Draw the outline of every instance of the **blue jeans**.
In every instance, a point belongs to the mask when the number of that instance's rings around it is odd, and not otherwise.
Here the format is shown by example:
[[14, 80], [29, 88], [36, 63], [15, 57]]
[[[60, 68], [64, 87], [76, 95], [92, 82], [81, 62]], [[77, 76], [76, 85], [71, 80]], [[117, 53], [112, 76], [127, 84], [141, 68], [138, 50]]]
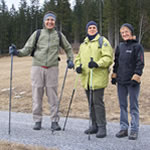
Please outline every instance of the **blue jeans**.
[[138, 85], [134, 87], [133, 87], [130, 85], [124, 85], [118, 84], [117, 86], [119, 102], [120, 106], [120, 129], [123, 130], [128, 130], [129, 126], [128, 117], [128, 95], [129, 97], [130, 107], [131, 123], [131, 131], [138, 132], [139, 128], [139, 109], [138, 100], [140, 89], [140, 85]]

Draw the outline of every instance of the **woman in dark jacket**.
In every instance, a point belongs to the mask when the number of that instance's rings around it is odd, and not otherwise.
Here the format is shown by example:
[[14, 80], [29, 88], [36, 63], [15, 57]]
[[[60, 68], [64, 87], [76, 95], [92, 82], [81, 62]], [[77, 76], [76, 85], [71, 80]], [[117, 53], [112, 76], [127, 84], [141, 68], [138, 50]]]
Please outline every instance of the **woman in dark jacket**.
[[128, 109], [127, 111], [128, 105], [128, 94], [129, 96], [130, 107], [131, 123], [131, 127], [130, 132], [129, 139], [134, 140], [136, 140], [138, 136], [139, 126], [139, 111], [138, 100], [140, 89], [140, 85], [141, 81], [140, 79], [143, 72], [144, 64], [144, 51], [142, 45], [138, 43], [135, 39], [133, 35], [134, 30], [131, 24], [126, 23], [121, 26], [120, 31], [121, 36], [124, 41], [119, 44], [116, 49], [113, 69], [112, 80], [112, 84], [117, 84], [118, 95], [120, 107], [120, 131], [115, 136], [119, 138], [128, 136], [128, 130], [129, 126], [128, 117]]

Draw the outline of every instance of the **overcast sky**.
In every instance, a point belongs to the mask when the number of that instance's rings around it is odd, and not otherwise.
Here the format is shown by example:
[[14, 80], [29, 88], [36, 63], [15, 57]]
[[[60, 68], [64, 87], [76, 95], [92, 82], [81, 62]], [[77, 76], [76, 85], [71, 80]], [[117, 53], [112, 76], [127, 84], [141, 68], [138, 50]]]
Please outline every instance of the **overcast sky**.
[[[13, 3], [16, 9], [17, 9], [19, 5], [20, 1], [21, 0], [5, 0], [6, 4], [8, 7], [8, 9], [10, 9], [12, 5]], [[44, 1], [45, 0], [39, 0], [40, 4], [42, 5]], [[69, 0], [72, 4], [73, 5], [74, 5], [74, 1], [76, 0]], [[30, 0], [27, 0], [28, 4], [30, 4]]]

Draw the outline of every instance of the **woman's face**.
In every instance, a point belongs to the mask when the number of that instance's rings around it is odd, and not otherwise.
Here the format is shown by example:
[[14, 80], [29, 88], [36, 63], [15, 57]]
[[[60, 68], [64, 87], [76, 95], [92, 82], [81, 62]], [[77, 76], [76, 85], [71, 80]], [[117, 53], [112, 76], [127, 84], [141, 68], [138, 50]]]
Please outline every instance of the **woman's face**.
[[133, 39], [132, 34], [130, 29], [124, 26], [124, 27], [121, 28], [120, 31], [121, 36], [124, 41]]
[[88, 28], [88, 34], [91, 36], [95, 35], [98, 31], [96, 26], [94, 25], [90, 25]]
[[53, 29], [55, 26], [55, 19], [54, 18], [50, 16], [51, 17], [49, 17], [45, 20], [44, 24], [47, 29]]

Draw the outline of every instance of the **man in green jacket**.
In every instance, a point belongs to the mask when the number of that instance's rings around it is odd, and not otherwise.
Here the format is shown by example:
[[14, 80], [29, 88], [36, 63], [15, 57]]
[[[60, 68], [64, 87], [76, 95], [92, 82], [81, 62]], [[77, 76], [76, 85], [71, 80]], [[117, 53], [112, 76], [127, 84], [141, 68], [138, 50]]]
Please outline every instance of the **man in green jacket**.
[[[102, 48], [100, 48], [99, 41], [100, 35], [98, 32], [97, 26], [96, 22], [92, 21], [90, 21], [86, 26], [87, 36], [84, 40], [84, 41], [80, 46], [79, 52], [75, 59], [76, 72], [80, 74], [81, 76], [81, 80], [83, 88], [85, 89], [89, 104], [90, 117], [92, 121], [92, 124], [89, 129], [85, 130], [86, 135], [87, 134], [92, 134], [96, 133], [96, 137], [98, 138], [102, 138], [106, 136], [106, 123], [105, 108], [103, 98], [104, 94], [104, 90], [107, 86], [108, 82], [109, 70], [109, 66], [112, 64], [113, 60], [113, 53], [112, 48], [107, 39], [103, 37], [103, 43]], [[90, 84], [91, 74], [92, 76], [92, 99], [90, 99]], [[92, 75], [91, 73], [92, 70]]]
[[[56, 15], [55, 13], [50, 11], [45, 14], [43, 18], [43, 29], [41, 29], [40, 35], [38, 41], [36, 45], [36, 49], [34, 55], [32, 63], [31, 77], [32, 83], [32, 90], [33, 110], [32, 108], [33, 115], [33, 119], [35, 123], [34, 127], [32, 128], [35, 130], [39, 130], [41, 129], [42, 119], [42, 103], [44, 92], [44, 87], [46, 90], [46, 94], [48, 98], [48, 103], [50, 104], [51, 108], [51, 129], [54, 130], [61, 130], [61, 128], [58, 123], [59, 119], [58, 110], [58, 98], [57, 94], [58, 82], [58, 63], [59, 65], [58, 58], [60, 42], [60, 38], [57, 31], [55, 29]], [[22, 49], [16, 50], [15, 46], [10, 46], [9, 49], [9, 53], [21, 57], [29, 55], [31, 55], [33, 49], [35, 44], [37, 31], [35, 31], [30, 37], [27, 41], [25, 45]], [[61, 42], [65, 51], [67, 55], [68, 60], [67, 61], [68, 68], [70, 69], [74, 67], [73, 60], [73, 53], [71, 45], [70, 45], [65, 36], [61, 33]]]

